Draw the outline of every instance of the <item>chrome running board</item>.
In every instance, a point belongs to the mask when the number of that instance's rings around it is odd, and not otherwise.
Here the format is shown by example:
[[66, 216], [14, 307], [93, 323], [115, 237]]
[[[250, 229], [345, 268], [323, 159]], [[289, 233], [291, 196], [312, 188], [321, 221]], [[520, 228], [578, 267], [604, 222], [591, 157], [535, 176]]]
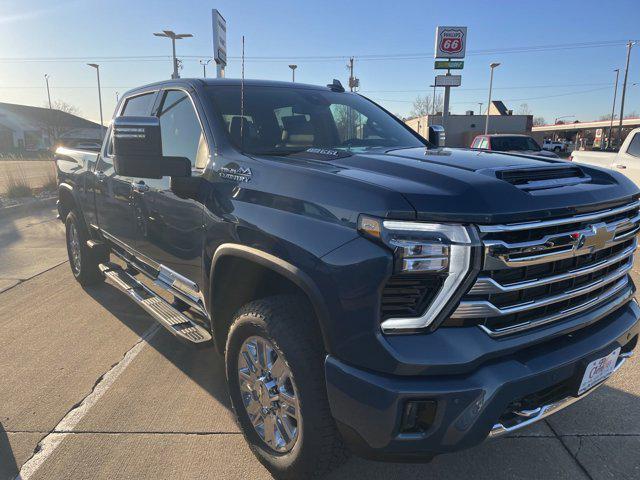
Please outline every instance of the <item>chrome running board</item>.
[[[511, 412], [519, 418], [519, 422], [510, 426], [506, 426], [502, 423], [498, 423], [493, 426], [489, 434], [490, 438], [513, 432], [537, 422], [563, 409], [584, 398], [596, 390], [606, 382], [605, 380], [584, 393], [580, 397], [569, 396], [555, 402], [529, 410], [523, 410]], [[633, 351], [620, 354], [613, 373], [617, 372], [632, 355]]]
[[168, 302], [144, 285], [118, 265], [111, 263], [103, 263], [98, 266], [105, 276], [107, 281], [126, 294], [146, 311], [163, 326], [174, 335], [192, 343], [203, 343], [211, 340], [212, 336], [205, 328], [195, 323], [188, 317], [175, 308]]

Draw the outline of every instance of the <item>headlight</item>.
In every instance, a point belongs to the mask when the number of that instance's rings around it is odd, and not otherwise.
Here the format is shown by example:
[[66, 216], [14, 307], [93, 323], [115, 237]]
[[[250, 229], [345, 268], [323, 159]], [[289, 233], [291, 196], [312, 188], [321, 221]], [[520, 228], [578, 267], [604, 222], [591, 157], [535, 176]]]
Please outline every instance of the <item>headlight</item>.
[[477, 238], [471, 227], [460, 225], [388, 220], [384, 220], [362, 215], [359, 219], [358, 228], [361, 233], [379, 240], [394, 251], [394, 273], [404, 275], [409, 278], [413, 275], [431, 275], [440, 279], [438, 291], [426, 308], [419, 316], [408, 318], [389, 318], [382, 321], [381, 326], [383, 331], [400, 333], [404, 330], [423, 329], [430, 326], [462, 284], [471, 268], [471, 260], [472, 246], [478, 242], [473, 240]]

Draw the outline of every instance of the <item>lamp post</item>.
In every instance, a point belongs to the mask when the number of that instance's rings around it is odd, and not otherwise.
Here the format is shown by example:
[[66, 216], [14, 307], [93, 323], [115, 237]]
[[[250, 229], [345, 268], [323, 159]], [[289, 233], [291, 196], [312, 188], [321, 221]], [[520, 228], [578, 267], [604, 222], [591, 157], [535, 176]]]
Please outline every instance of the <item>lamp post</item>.
[[160, 37], [165, 37], [171, 39], [172, 43], [172, 50], [173, 70], [172, 79], [180, 78], [178, 72], [178, 62], [176, 56], [176, 48], [175, 44], [176, 40], [182, 39], [184, 38], [193, 37], [193, 35], [188, 33], [182, 34], [176, 34], [175, 32], [168, 30], [164, 30], [160, 33], [155, 33], [152, 35]]
[[52, 105], [50, 93], [49, 79], [49, 75], [45, 73], [44, 77], [46, 82], [46, 86], [48, 99], [49, 108], [50, 110], [52, 109]]
[[612, 110], [609, 129], [608, 132], [608, 141], [607, 146], [611, 149], [612, 143], [612, 134], [613, 124], [615, 112], [615, 106], [617, 94], [617, 90], [620, 70], [619, 68], [614, 70], [616, 73], [616, 77], [614, 89], [614, 94], [613, 99]]
[[203, 78], [206, 78], [206, 66], [209, 62], [210, 64], [211, 59], [207, 59], [209, 60], [199, 60], [200, 65], [202, 65], [203, 69]]
[[86, 64], [91, 67], [96, 69], [97, 78], [98, 92], [99, 103], [100, 121], [101, 128], [100, 133], [100, 137], [102, 140], [103, 136], [104, 125], [103, 120], [103, 112], [102, 105], [101, 92], [99, 64], [93, 63]]
[[500, 65], [500, 63], [494, 62], [490, 64], [490, 75], [489, 94], [487, 106], [485, 128], [484, 134], [486, 135], [488, 133], [489, 119], [490, 109], [491, 105], [492, 91], [492, 85], [493, 79], [494, 69]]
[[289, 67], [292, 71], [292, 82], [295, 82], [295, 71], [297, 67], [297, 65], [295, 64], [290, 64]]
[[478, 102], [479, 107], [479, 111], [478, 114], [481, 115], [482, 115], [482, 108], [483, 102]]

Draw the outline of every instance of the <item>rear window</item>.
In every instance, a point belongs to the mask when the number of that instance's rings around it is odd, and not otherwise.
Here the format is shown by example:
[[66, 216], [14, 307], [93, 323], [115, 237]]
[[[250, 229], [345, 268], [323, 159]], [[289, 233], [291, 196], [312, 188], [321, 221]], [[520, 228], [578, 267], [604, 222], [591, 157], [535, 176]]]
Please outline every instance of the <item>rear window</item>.
[[491, 142], [492, 150], [501, 151], [527, 151], [531, 150], [535, 151], [540, 150], [539, 146], [532, 138], [526, 137], [515, 137], [492, 137]]

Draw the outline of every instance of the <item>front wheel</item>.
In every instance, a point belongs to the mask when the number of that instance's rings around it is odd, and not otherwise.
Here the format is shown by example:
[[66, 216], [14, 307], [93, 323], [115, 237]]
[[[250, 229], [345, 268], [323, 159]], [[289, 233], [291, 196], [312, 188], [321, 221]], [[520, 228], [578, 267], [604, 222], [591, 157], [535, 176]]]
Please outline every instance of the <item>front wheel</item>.
[[300, 299], [290, 296], [275, 296], [253, 302], [243, 307], [235, 316], [226, 344], [226, 370], [232, 404], [239, 424], [247, 441], [256, 457], [276, 478], [285, 479], [309, 478], [324, 475], [342, 463], [347, 456], [329, 409], [324, 376], [324, 353], [321, 341], [311, 320], [311, 314]]
[[89, 237], [84, 225], [79, 219], [76, 213], [72, 211], [68, 214], [65, 222], [66, 232], [66, 240], [68, 255], [72, 273], [78, 282], [84, 286], [92, 285], [101, 282], [104, 278], [98, 267], [99, 263], [104, 260], [89, 248], [87, 244]]

